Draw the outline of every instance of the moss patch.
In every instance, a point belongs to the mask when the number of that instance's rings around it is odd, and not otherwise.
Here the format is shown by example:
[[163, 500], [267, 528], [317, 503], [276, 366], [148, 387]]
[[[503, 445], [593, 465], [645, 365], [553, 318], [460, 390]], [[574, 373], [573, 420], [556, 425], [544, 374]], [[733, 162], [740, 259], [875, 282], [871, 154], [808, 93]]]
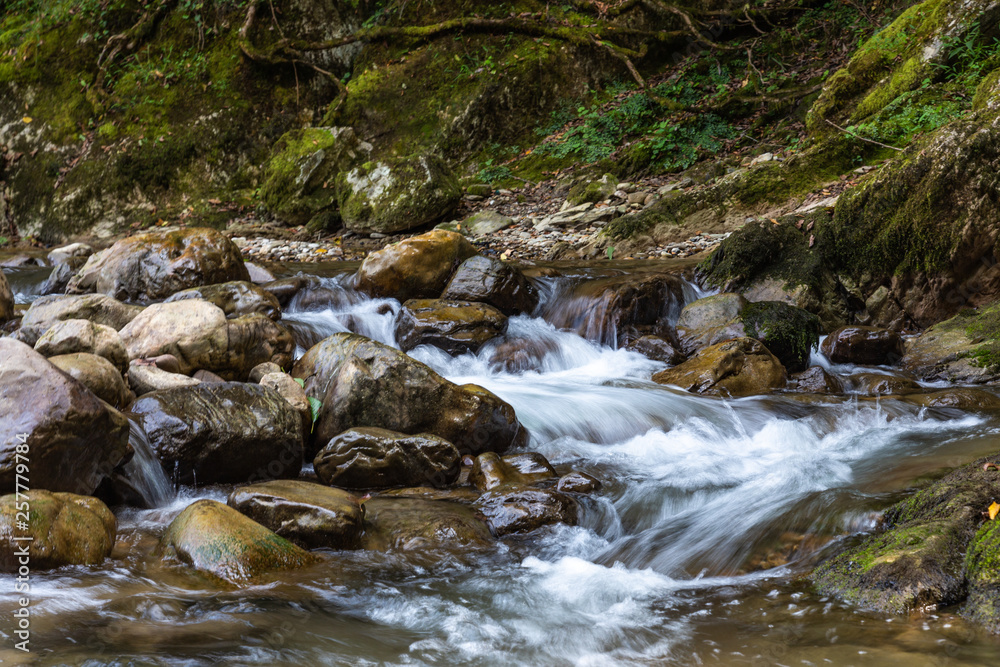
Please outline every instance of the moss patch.
[[776, 356], [789, 371], [796, 372], [807, 368], [810, 355], [813, 349], [818, 347], [821, 327], [819, 318], [814, 314], [786, 303], [766, 301], [751, 303], [744, 307], [741, 313], [745, 334], [749, 337], [759, 340]]

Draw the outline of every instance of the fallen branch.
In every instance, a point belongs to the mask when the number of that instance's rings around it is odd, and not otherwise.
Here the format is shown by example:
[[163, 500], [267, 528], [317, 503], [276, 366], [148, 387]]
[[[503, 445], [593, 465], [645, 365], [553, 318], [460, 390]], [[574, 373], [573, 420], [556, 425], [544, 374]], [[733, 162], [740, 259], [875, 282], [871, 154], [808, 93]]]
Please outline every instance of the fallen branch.
[[826, 123], [840, 131], [859, 140], [873, 144], [899, 152], [905, 152], [905, 149], [903, 149], [885, 144], [874, 140], [863, 137], [834, 123], [828, 119], [824, 119]]

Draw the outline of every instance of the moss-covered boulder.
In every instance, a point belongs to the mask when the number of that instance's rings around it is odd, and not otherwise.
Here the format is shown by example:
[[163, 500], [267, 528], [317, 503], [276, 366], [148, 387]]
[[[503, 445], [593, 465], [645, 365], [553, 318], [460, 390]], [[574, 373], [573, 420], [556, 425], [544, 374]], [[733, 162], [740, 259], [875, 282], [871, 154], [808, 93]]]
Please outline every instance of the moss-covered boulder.
[[[96, 498], [68, 493], [54, 493], [39, 489], [30, 489], [27, 529], [18, 525], [18, 498], [14, 493], [0, 497], [0, 537], [8, 546], [0, 551], [0, 572], [17, 572], [20, 562], [15, 553], [15, 546], [26, 545], [30, 560], [30, 569], [47, 569], [68, 565], [99, 565], [110, 555], [115, 543], [117, 524], [115, 517], [104, 503]], [[13, 541], [20, 536], [32, 538], [22, 542]]]
[[87, 353], [97, 355], [108, 360], [119, 373], [124, 373], [128, 366], [129, 358], [124, 343], [116, 330], [108, 326], [85, 320], [72, 319], [57, 322], [45, 332], [34, 345], [35, 350], [47, 357], [77, 353]]
[[[989, 547], [992, 522], [986, 524], [975, 546], [969, 547], [986, 520], [983, 513], [996, 498], [1000, 482], [1000, 473], [985, 464], [1000, 462], [1000, 455], [981, 459], [957, 470], [908, 499], [893, 506], [885, 512], [881, 528], [873, 534], [848, 542], [842, 551], [820, 564], [810, 576], [821, 593], [835, 595], [857, 605], [887, 613], [903, 614], [916, 609], [932, 609], [963, 601], [969, 589], [988, 590], [992, 584], [991, 553], [977, 549]], [[974, 618], [989, 618], [988, 610], [977, 596], [968, 609]]]
[[118, 241], [111, 247], [92, 256], [68, 284], [67, 291], [72, 294], [98, 292], [121, 300], [145, 303], [162, 299], [184, 289], [234, 280], [249, 281], [249, 275], [243, 263], [239, 249], [225, 236], [213, 229], [196, 228], [192, 229], [144, 233]]
[[992, 382], [1000, 378], [1000, 303], [979, 310], [967, 309], [950, 319], [930, 327], [919, 335], [906, 341], [905, 354], [899, 363], [903, 368], [928, 381], [945, 380], [961, 384], [979, 384]]
[[372, 146], [362, 141], [350, 127], [316, 127], [289, 131], [281, 136], [272, 149], [272, 156], [264, 168], [261, 197], [268, 210], [282, 221], [292, 225], [304, 225], [321, 213], [336, 213], [338, 205], [336, 183], [339, 175], [353, 168], [357, 163], [367, 161]]
[[363, 524], [363, 513], [358, 498], [345, 491], [301, 480], [276, 480], [237, 488], [229, 495], [227, 504], [288, 540], [306, 548], [354, 549], [359, 546]]
[[586, 203], [593, 203], [609, 199], [616, 192], [619, 179], [611, 174], [605, 174], [598, 179], [588, 181], [584, 181], [571, 188], [567, 196], [567, 201], [574, 206]]
[[486, 343], [503, 335], [507, 331], [508, 317], [492, 306], [482, 303], [441, 299], [416, 299], [405, 302], [397, 316], [395, 326], [395, 337], [402, 350], [407, 351], [421, 345], [431, 345], [453, 355], [477, 351]]
[[115, 408], [123, 411], [135, 398], [126, 385], [121, 372], [104, 357], [88, 353], [73, 353], [49, 357], [49, 362], [83, 384], [99, 398]]
[[752, 302], [744, 307], [740, 314], [746, 336], [761, 341], [779, 360], [790, 373], [805, 370], [808, 366], [811, 353], [819, 345], [820, 321], [817, 316], [800, 308], [776, 301]]
[[223, 310], [228, 319], [257, 313], [276, 321], [281, 319], [281, 308], [277, 297], [252, 282], [240, 281], [231, 281], [181, 291], [167, 298], [164, 302], [171, 302], [189, 299], [201, 299], [214, 304]]
[[434, 230], [385, 247], [368, 255], [357, 272], [356, 281], [358, 289], [374, 297], [391, 297], [403, 301], [413, 298], [438, 298], [460, 263], [477, 254], [475, 247], [459, 233], [438, 230]]
[[301, 568], [317, 562], [316, 557], [230, 507], [213, 500], [199, 500], [186, 508], [168, 526], [161, 539], [156, 552], [158, 556], [169, 561], [173, 560], [237, 585], [247, 585], [270, 573]]
[[705, 394], [736, 397], [763, 394], [785, 386], [787, 378], [785, 369], [777, 358], [759, 341], [748, 338], [737, 338], [704, 348], [693, 357], [675, 367], [656, 373], [652, 379], [657, 383], [678, 386], [688, 391]]
[[434, 155], [405, 158], [384, 158], [376, 162], [367, 162], [340, 175], [338, 185], [340, 214], [345, 227], [352, 230], [366, 232], [394, 233], [421, 226], [439, 219], [452, 212], [461, 198], [461, 189], [455, 177], [445, 162]]
[[989, 631], [995, 634], [1000, 632], [1000, 522], [991, 521], [984, 524], [974, 536], [967, 549], [965, 560], [965, 569], [968, 593], [968, 597], [961, 609], [962, 614], [983, 625]]

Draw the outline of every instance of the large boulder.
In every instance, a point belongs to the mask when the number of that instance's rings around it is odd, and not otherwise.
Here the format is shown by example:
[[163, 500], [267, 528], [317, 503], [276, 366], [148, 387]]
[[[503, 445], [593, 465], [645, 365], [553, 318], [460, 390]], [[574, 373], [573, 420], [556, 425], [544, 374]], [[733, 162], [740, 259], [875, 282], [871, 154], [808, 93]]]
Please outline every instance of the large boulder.
[[186, 508], [173, 520], [164, 533], [156, 550], [158, 556], [167, 560], [177, 560], [198, 570], [237, 585], [249, 584], [268, 573], [302, 568], [318, 561], [316, 557], [230, 507], [213, 500], [199, 500]]
[[438, 298], [455, 270], [462, 262], [476, 254], [476, 248], [461, 234], [439, 230], [434, 230], [388, 246], [369, 255], [364, 261], [358, 271], [356, 280], [358, 289], [374, 297], [390, 297], [402, 301], [414, 298]]
[[439, 299], [414, 299], [404, 303], [396, 318], [395, 327], [395, 337], [402, 350], [408, 351], [420, 345], [433, 345], [453, 355], [477, 351], [486, 343], [503, 335], [507, 331], [508, 317], [492, 306], [480, 303]]
[[0, 493], [15, 492], [18, 463], [29, 463], [30, 476], [23, 482], [33, 488], [89, 494], [125, 459], [128, 452], [129, 425], [124, 415], [103, 402], [81, 383], [60, 370], [28, 346], [9, 338], [0, 338], [0, 481]]
[[86, 320], [73, 319], [57, 322], [44, 333], [34, 345], [35, 350], [47, 357], [80, 353], [87, 353], [102, 357], [111, 363], [122, 374], [128, 369], [129, 358], [125, 345], [117, 331], [111, 327]]
[[430, 548], [463, 550], [471, 547], [488, 548], [495, 542], [487, 525], [476, 511], [462, 504], [441, 500], [427, 500], [412, 498], [395, 498], [377, 497], [365, 501], [365, 529], [363, 544], [364, 549], [384, 551], [419, 551]]
[[748, 338], [737, 338], [701, 349], [694, 357], [675, 367], [660, 372], [653, 376], [654, 381], [661, 384], [675, 385], [692, 392], [723, 396], [740, 397], [767, 393], [774, 389], [783, 387], [786, 382], [786, 371], [777, 358], [759, 341]]
[[462, 458], [455, 446], [443, 439], [430, 434], [407, 435], [380, 428], [363, 427], [350, 429], [335, 437], [320, 450], [313, 461], [316, 474], [324, 484], [353, 489], [364, 489], [429, 485], [436, 487], [446, 486], [456, 481], [460, 471]]
[[353, 549], [359, 547], [363, 526], [363, 514], [359, 500], [348, 492], [300, 480], [275, 480], [237, 488], [229, 495], [228, 505], [290, 541], [306, 548]]
[[203, 383], [196, 386], [162, 390], [146, 394], [135, 402], [130, 411], [144, 430], [166, 473], [182, 483], [245, 482], [298, 476], [303, 463], [303, 428], [300, 414], [275, 391], [258, 385], [232, 382], [228, 383]]
[[273, 320], [281, 320], [281, 308], [277, 297], [252, 282], [240, 281], [226, 282], [187, 289], [170, 296], [164, 302], [172, 302], [190, 299], [200, 299], [210, 302], [222, 309], [228, 319], [256, 313], [263, 315]]
[[264, 205], [280, 220], [291, 225], [305, 225], [321, 214], [333, 215], [337, 209], [336, 179], [338, 175], [350, 169], [358, 162], [366, 159], [372, 146], [360, 140], [351, 127], [315, 127], [291, 130], [279, 138], [272, 150], [272, 156], [264, 168], [261, 195]]
[[[0, 540], [4, 540], [5, 548], [0, 551], [0, 572], [16, 572], [20, 564], [14, 547], [22, 545], [28, 549], [31, 570], [46, 569], [69, 565], [99, 565], [111, 552], [115, 543], [117, 524], [115, 517], [104, 503], [96, 498], [68, 493], [58, 493], [32, 488], [28, 494], [20, 498], [15, 493], [0, 497]], [[19, 502], [29, 503], [27, 528], [19, 526], [18, 507]], [[14, 541], [17, 537], [30, 537], [30, 540]]]
[[126, 385], [121, 372], [112, 365], [106, 358], [88, 353], [74, 353], [49, 357], [50, 363], [80, 382], [94, 393], [100, 399], [117, 409], [125, 409], [132, 401], [134, 397]]
[[0, 323], [13, 318], [13, 309], [14, 301], [12, 292], [8, 282], [2, 271], [0, 271]]
[[492, 451], [502, 452], [513, 446], [526, 445], [529, 433], [518, 421], [512, 407], [487, 390], [475, 385], [458, 386], [444, 379], [427, 366], [390, 347], [358, 335], [344, 333], [329, 337], [310, 349], [294, 366], [292, 376], [304, 380], [308, 397], [322, 401], [313, 435], [314, 442], [325, 444], [341, 433], [353, 427], [372, 426], [409, 434], [430, 433], [453, 443], [463, 455]]
[[117, 331], [121, 330], [144, 309], [140, 306], [128, 305], [103, 294], [90, 294], [86, 295], [55, 295], [42, 297], [33, 302], [22, 318], [21, 326], [18, 332], [18, 338], [32, 347], [44, 333], [57, 322], [67, 320], [88, 320], [96, 324], [105, 325]]
[[340, 175], [338, 182], [340, 213], [345, 227], [355, 231], [393, 233], [417, 227], [439, 219], [453, 211], [461, 199], [461, 188], [445, 161], [433, 156], [388, 158], [375, 162], [368, 162]]
[[243, 263], [239, 249], [225, 236], [216, 230], [205, 228], [148, 232], [120, 240], [109, 248], [90, 257], [85, 265], [69, 283], [67, 291], [72, 294], [95, 292], [106, 294], [120, 300], [146, 303], [164, 298], [184, 289], [234, 280], [249, 281], [249, 275]]
[[253, 368], [263, 362], [272, 361], [282, 367], [290, 367], [294, 345], [292, 335], [283, 326], [260, 314], [248, 315], [229, 320], [220, 308], [206, 301], [194, 299], [151, 305], [120, 331], [131, 359], [155, 357], [166, 354], [173, 355], [179, 363], [179, 372], [190, 375], [198, 370], [209, 370], [227, 379], [245, 380]]
[[508, 316], [533, 312], [539, 301], [539, 296], [537, 291], [529, 280], [517, 269], [499, 260], [480, 255], [476, 255], [464, 261], [457, 269], [441, 295], [441, 299], [481, 302], [491, 305]]
[[980, 384], [994, 382], [1000, 378], [1000, 328], [997, 324], [1000, 319], [1000, 303], [980, 310], [967, 310], [946, 321], [933, 325], [917, 336], [905, 341], [905, 353], [900, 363], [902, 368], [927, 381], [947, 381], [960, 384]]
[[844, 363], [870, 365], [891, 365], [899, 362], [903, 356], [904, 351], [902, 339], [897, 332], [874, 327], [853, 325], [839, 328], [828, 335], [822, 345], [822, 353], [835, 363]]
[[742, 295], [734, 293], [723, 293], [696, 300], [684, 306], [677, 321], [676, 329], [683, 354], [690, 355], [702, 348], [745, 335], [740, 317], [743, 310], [749, 303]]

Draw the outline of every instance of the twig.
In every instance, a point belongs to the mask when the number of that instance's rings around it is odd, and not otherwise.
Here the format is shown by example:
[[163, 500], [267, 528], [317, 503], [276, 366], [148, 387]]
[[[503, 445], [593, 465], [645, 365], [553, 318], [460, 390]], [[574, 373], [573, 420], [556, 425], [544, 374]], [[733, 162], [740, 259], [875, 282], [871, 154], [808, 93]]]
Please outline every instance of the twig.
[[905, 152], [905, 149], [903, 149], [885, 144], [874, 140], [863, 137], [855, 133], [837, 125], [828, 119], [824, 119], [827, 124], [848, 135], [860, 140], [886, 148], [899, 152]]

